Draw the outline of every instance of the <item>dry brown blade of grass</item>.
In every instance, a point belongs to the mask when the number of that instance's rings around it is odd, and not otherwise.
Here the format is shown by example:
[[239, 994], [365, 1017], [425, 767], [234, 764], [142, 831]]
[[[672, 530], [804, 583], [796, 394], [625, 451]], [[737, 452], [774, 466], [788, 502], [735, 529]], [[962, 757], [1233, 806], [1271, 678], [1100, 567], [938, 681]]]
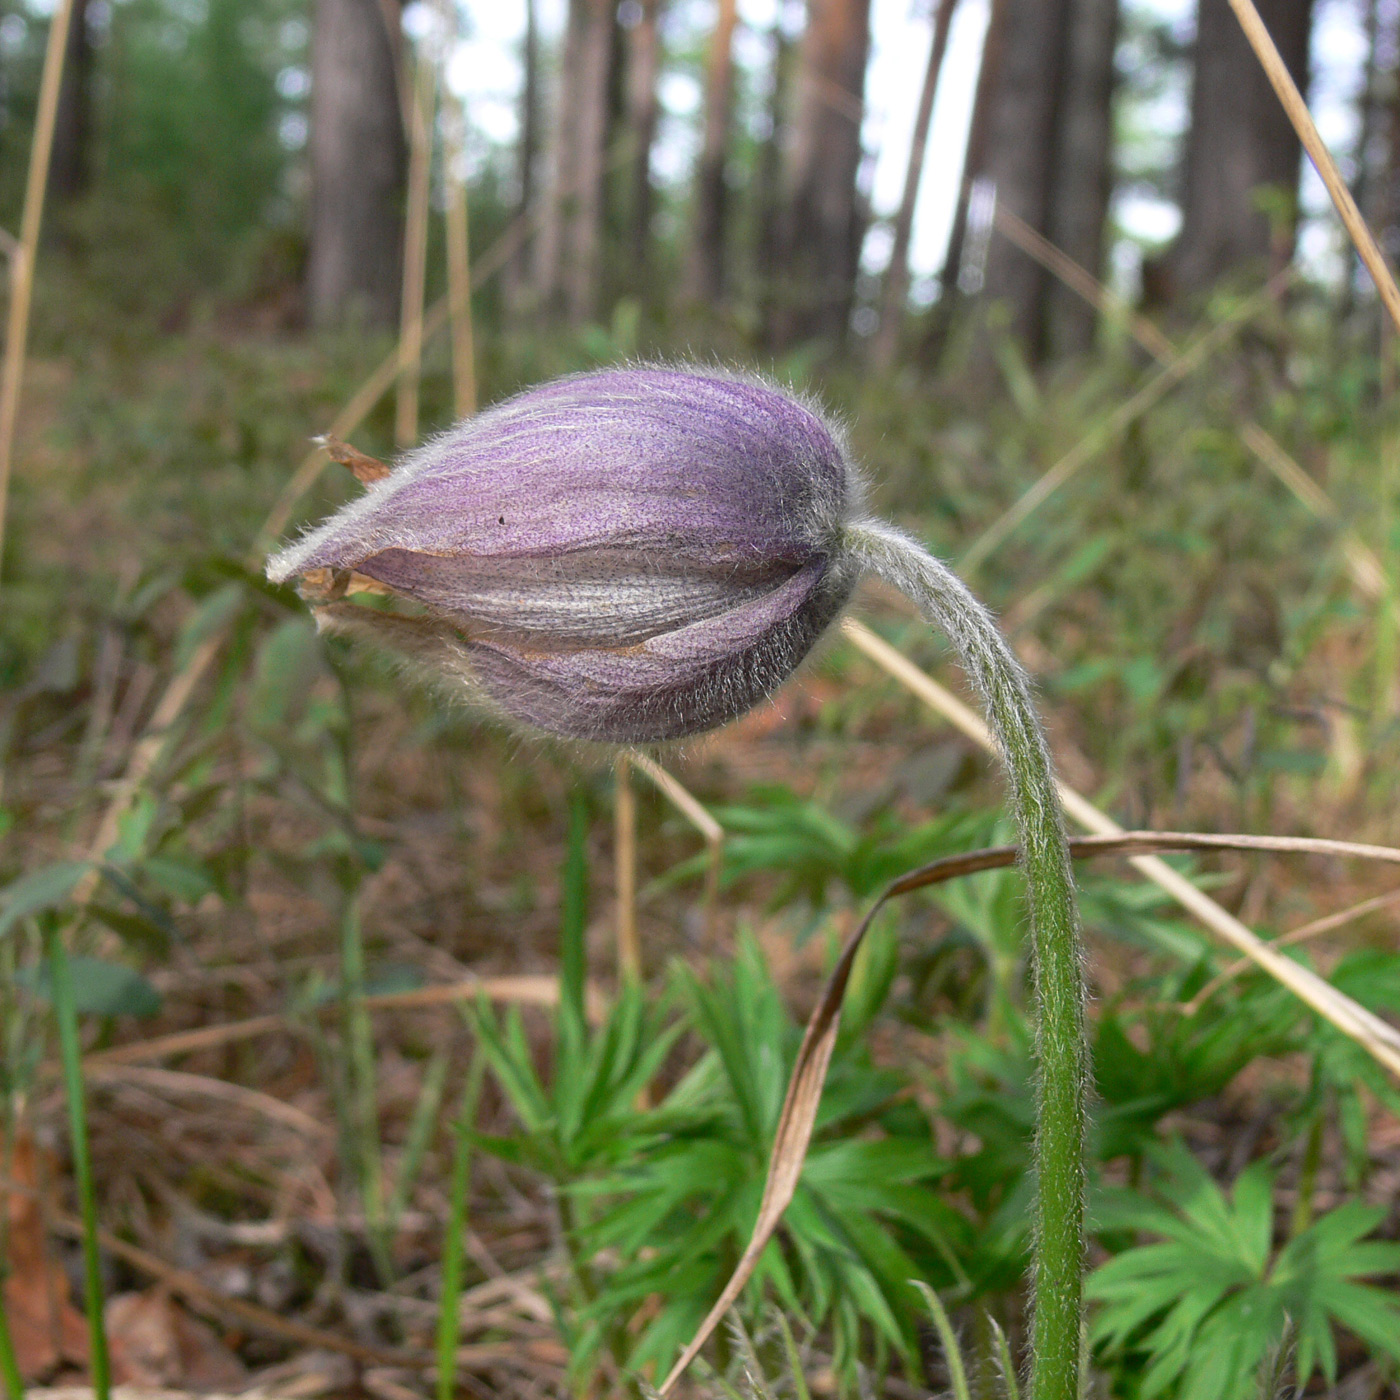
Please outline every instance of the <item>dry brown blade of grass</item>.
[[328, 1136], [333, 1130], [310, 1114], [267, 1093], [225, 1080], [181, 1071], [109, 1062], [105, 1064], [88, 1065], [84, 1071], [89, 1082], [115, 1084], [130, 1083], [139, 1084], [168, 1096], [203, 1097], [243, 1109], [303, 1135], [315, 1137]]
[[700, 834], [706, 843], [708, 854], [704, 890], [705, 927], [707, 938], [713, 938], [717, 930], [719, 884], [723, 860], [724, 829], [700, 802], [670, 773], [648, 756], [640, 752], [630, 754], [631, 763], [646, 775], [658, 789]]
[[0, 566], [3, 560], [10, 477], [12, 472], [13, 450], [26, 357], [33, 282], [68, 35], [73, 11], [73, 0], [61, 0], [51, 17], [32, 140], [19, 237], [9, 248], [10, 299], [3, 366], [0, 370]]
[[[523, 974], [510, 976], [474, 978], [402, 992], [365, 996], [363, 1004], [370, 1011], [417, 1009], [486, 997], [490, 1001], [548, 1008], [558, 1006], [558, 978], [552, 975]], [[94, 1052], [83, 1058], [85, 1071], [110, 1065], [136, 1064], [214, 1048], [268, 1034], [297, 1029], [296, 1019], [289, 1015], [272, 1014], [164, 1035]], [[599, 986], [589, 983], [585, 992], [585, 1010], [594, 1023], [604, 1016], [606, 1000]], [[338, 1015], [339, 1003], [329, 1003], [314, 1008], [315, 1015]]]
[[1168, 393], [1240, 333], [1271, 300], [1290, 273], [1287, 269], [1273, 277], [1260, 292], [1238, 304], [1224, 319], [1196, 339], [1117, 408], [1093, 427], [982, 533], [958, 560], [957, 569], [965, 574], [976, 568], [1039, 506]]
[[[796, 1190], [815, 1123], [825, 1076], [838, 1036], [842, 1002], [856, 956], [877, 915], [891, 899], [938, 883], [1016, 864], [1020, 852], [1017, 846], [990, 847], [934, 861], [897, 879], [876, 898], [845, 945], [804, 1031], [775, 1134], [764, 1191], [752, 1237], [718, 1300], [660, 1388], [662, 1397], [669, 1392], [742, 1292]], [[1068, 844], [1074, 859], [1149, 852], [1220, 850], [1340, 855], [1400, 864], [1400, 849], [1320, 839], [1119, 830], [1116, 834], [1074, 838]]]
[[410, 148], [395, 421], [395, 441], [400, 448], [408, 448], [417, 442], [422, 353], [433, 120], [436, 98], [437, 65], [424, 50], [428, 40], [423, 39], [416, 61], [410, 117]]
[[1380, 249], [1313, 120], [1307, 105], [1279, 53], [1252, 0], [1228, 0], [1286, 113], [1325, 186], [1396, 327], [1400, 330], [1400, 291]]
[[[1132, 865], [1170, 895], [1209, 929], [1251, 960], [1345, 1034], [1361, 1045], [1379, 1062], [1400, 1078], [1400, 1033], [1304, 967], [1282, 954], [1154, 854], [1132, 856]], [[848, 638], [868, 657], [990, 754], [996, 752], [995, 741], [979, 716], [891, 646], [855, 620], [848, 618], [842, 626]], [[1065, 810], [1072, 819], [1100, 836], [1122, 836], [1124, 829], [1062, 781], [1058, 788]]]
[[[1250, 420], [1240, 429], [1243, 442], [1312, 515], [1339, 528], [1344, 556], [1350, 574], [1359, 591], [1371, 601], [1381, 601], [1389, 592], [1389, 581], [1377, 555], [1344, 523], [1340, 510], [1327, 494], [1257, 421]], [[1061, 250], [1009, 211], [998, 205], [993, 224], [1007, 238], [1098, 311], [1124, 325], [1137, 344], [1163, 366], [1170, 363], [1177, 350], [1152, 322], [1134, 312], [1132, 308]], [[1032, 613], [1018, 616], [1017, 626], [1024, 626]]]

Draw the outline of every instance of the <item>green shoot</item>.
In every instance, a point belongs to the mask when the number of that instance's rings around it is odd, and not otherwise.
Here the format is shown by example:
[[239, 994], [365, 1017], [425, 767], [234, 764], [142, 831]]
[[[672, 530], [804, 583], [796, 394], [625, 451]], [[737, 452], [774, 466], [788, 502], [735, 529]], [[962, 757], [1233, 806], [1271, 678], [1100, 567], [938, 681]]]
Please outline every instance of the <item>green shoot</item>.
[[436, 1400], [452, 1400], [455, 1387], [455, 1358], [460, 1327], [460, 1303], [463, 1269], [463, 1247], [468, 1218], [473, 1142], [480, 1092], [485, 1066], [483, 1056], [473, 1053], [458, 1119], [454, 1129], [454, 1145], [449, 1192], [449, 1214], [443, 1247], [441, 1295], [436, 1335], [437, 1376], [436, 1381]]
[[95, 1400], [110, 1400], [110, 1366], [103, 1315], [103, 1291], [98, 1241], [98, 1214], [87, 1130], [77, 1015], [70, 969], [60, 933], [55, 927], [47, 937], [53, 1001], [59, 1036], [61, 1062], [69, 1116], [72, 1158], [80, 1206], [85, 1287], [84, 1300], [90, 1340], [90, 1372]]

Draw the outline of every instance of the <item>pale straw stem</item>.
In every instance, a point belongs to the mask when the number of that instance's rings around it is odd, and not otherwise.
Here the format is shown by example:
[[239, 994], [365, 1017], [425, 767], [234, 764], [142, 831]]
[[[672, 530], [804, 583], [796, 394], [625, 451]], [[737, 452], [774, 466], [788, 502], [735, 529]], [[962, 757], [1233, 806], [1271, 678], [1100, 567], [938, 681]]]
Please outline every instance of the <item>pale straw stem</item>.
[[3, 566], [3, 549], [15, 433], [25, 364], [33, 282], [68, 34], [73, 10], [73, 0], [61, 0], [51, 18], [43, 68], [18, 242], [9, 247], [10, 299], [3, 368], [0, 372], [0, 566]]

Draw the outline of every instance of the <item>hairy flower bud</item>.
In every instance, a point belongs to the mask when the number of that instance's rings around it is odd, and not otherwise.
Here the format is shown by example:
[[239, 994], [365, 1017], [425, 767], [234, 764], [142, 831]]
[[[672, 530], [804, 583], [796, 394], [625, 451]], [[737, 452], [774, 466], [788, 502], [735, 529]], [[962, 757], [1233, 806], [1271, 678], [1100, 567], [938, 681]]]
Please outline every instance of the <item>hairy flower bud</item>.
[[672, 739], [708, 730], [745, 712], [784, 682], [845, 603], [859, 574], [843, 547], [844, 527], [859, 507], [859, 484], [838, 435], [811, 410], [761, 382], [713, 373], [668, 368], [627, 368], [573, 376], [528, 391], [464, 423], [411, 455], [358, 499], [269, 562], [270, 579], [361, 576], [376, 588], [421, 603], [425, 616], [410, 619], [340, 602], [317, 609], [323, 623], [368, 634], [465, 682], [507, 716], [551, 733], [586, 740], [635, 743]]

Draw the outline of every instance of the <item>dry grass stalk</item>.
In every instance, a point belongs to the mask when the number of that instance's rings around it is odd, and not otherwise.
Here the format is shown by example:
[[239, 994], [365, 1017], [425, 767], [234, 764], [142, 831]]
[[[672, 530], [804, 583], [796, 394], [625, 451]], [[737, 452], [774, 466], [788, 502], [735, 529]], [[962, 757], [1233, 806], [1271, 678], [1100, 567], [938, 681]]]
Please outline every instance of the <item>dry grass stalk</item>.
[[1395, 326], [1400, 329], [1400, 291], [1380, 249], [1336, 164], [1318, 131], [1306, 103], [1279, 53], [1252, 0], [1228, 0], [1297, 134], [1320, 176]]
[[[1130, 859], [1136, 869], [1164, 890], [1208, 928], [1264, 970], [1332, 1024], [1364, 1047], [1375, 1059], [1400, 1077], [1400, 1032], [1259, 937], [1156, 855], [1137, 855]], [[979, 716], [896, 650], [857, 621], [847, 619], [844, 632], [857, 648], [986, 751], [996, 752], [992, 736]], [[1060, 796], [1068, 816], [1090, 831], [1107, 836], [1123, 836], [1124, 830], [1072, 788], [1060, 782]]]
[[[1152, 322], [1134, 312], [1131, 307], [1061, 250], [1000, 204], [994, 216], [995, 228], [1107, 318], [1121, 321], [1138, 345], [1162, 365], [1169, 364], [1177, 350]], [[1248, 421], [1240, 431], [1243, 442], [1312, 515], [1342, 529], [1342, 546], [1349, 572], [1360, 593], [1372, 601], [1379, 601], [1389, 594], [1389, 580], [1377, 556], [1352, 529], [1343, 525], [1341, 512], [1328, 495], [1256, 421]], [[1023, 626], [1029, 617], [1020, 616], [1017, 626]]]
[[[407, 991], [365, 996], [362, 1006], [369, 1011], [417, 1009], [485, 998], [494, 1002], [552, 1008], [559, 1003], [558, 979], [553, 975], [523, 974], [469, 979]], [[287, 1015], [271, 1014], [189, 1030], [133, 1042], [89, 1054], [83, 1061], [85, 1071], [111, 1065], [132, 1065], [202, 1051], [297, 1028], [297, 1019]], [[585, 1010], [591, 1021], [601, 1021], [606, 1006], [601, 990], [590, 982], [585, 991]], [[314, 1009], [316, 1015], [339, 1014], [339, 1005], [329, 1002]]]
[[73, 0], [61, 0], [51, 18], [42, 74], [18, 241], [9, 246], [10, 299], [3, 367], [0, 371], [0, 565], [3, 565], [3, 548], [15, 433], [26, 357], [33, 282], [68, 34], [73, 10]]
[[637, 820], [635, 794], [631, 778], [631, 765], [628, 755], [624, 753], [617, 758], [615, 766], [615, 859], [617, 908], [616, 921], [617, 961], [619, 979], [639, 983], [643, 972], [637, 922]]
[[247, 1086], [212, 1077], [154, 1067], [110, 1063], [85, 1066], [85, 1076], [90, 1083], [139, 1084], [172, 1097], [199, 1097], [211, 1099], [258, 1115], [300, 1134], [312, 1137], [325, 1137], [332, 1134], [331, 1128], [304, 1111], [271, 1095]]
[[1241, 431], [1242, 440], [1269, 471], [1317, 518], [1339, 527], [1341, 531], [1341, 544], [1348, 571], [1359, 592], [1371, 602], [1381, 602], [1390, 595], [1390, 581], [1380, 560], [1352, 529], [1343, 525], [1340, 511], [1331, 499], [1287, 452], [1256, 422], [1248, 422]]
[[1237, 306], [1226, 318], [1196, 340], [1091, 430], [974, 541], [958, 562], [959, 572], [968, 573], [982, 562], [1051, 495], [1075, 475], [1176, 386], [1234, 338], [1270, 301], [1286, 272], [1272, 279], [1264, 290]]
[[424, 302], [433, 126], [437, 66], [421, 48], [416, 63], [410, 130], [410, 153], [398, 364], [395, 434], [396, 443], [401, 449], [414, 445], [418, 438], [419, 396], [424, 329]]
[[1003, 202], [997, 202], [993, 216], [993, 226], [1009, 240], [1107, 318], [1122, 323], [1135, 341], [1161, 364], [1168, 364], [1177, 355], [1177, 349], [1152, 321], [1134, 311], [1130, 304], [1111, 290], [1049, 240], [1006, 207]]
[[645, 754], [638, 752], [631, 755], [631, 763], [647, 776], [658, 789], [700, 834], [707, 844], [709, 858], [706, 871], [703, 901], [706, 937], [712, 940], [717, 932], [719, 884], [723, 860], [724, 829], [696, 798], [670, 773]]
[[[1362, 901], [1345, 909], [1316, 919], [1282, 936], [1273, 942], [1276, 947], [1292, 946], [1329, 933], [1357, 919], [1400, 902], [1400, 889]], [[1250, 958], [1242, 958], [1209, 980], [1191, 1000], [1183, 1004], [1183, 1013], [1192, 1016], [1221, 988], [1248, 970], [1252, 965]]]

